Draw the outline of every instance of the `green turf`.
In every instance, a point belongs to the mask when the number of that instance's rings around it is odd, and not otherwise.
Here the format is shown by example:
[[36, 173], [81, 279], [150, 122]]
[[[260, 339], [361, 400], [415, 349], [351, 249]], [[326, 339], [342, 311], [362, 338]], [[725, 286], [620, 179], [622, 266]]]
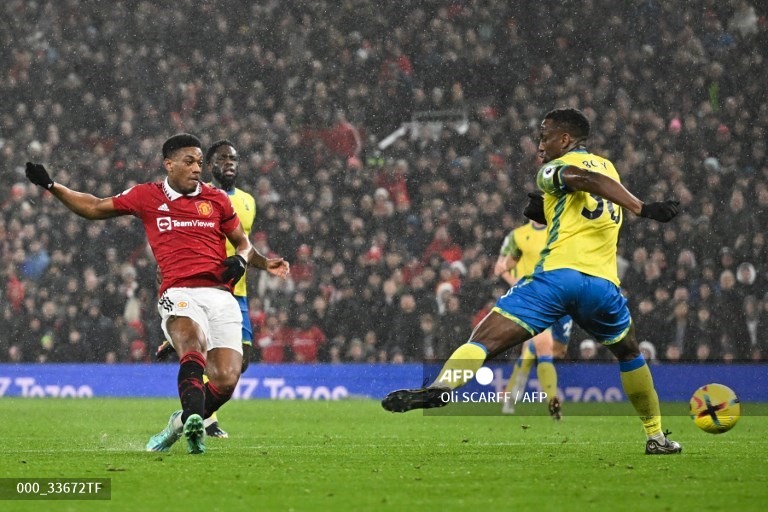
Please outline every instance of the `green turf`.
[[0, 449], [0, 478], [56, 477], [79, 478], [112, 478], [112, 501], [0, 501], [0, 511], [73, 510], [180, 511], [429, 510], [527, 511], [531, 510], [682, 511], [763, 510], [768, 496], [768, 473], [764, 467], [768, 447], [768, 408], [747, 404], [741, 421], [729, 434], [713, 435], [700, 432], [686, 415], [683, 404], [667, 404], [664, 424], [685, 447], [682, 456], [644, 456], [644, 436], [637, 418], [567, 403], [562, 423], [537, 415], [505, 417], [469, 416], [426, 417], [420, 412], [390, 414], [373, 401], [315, 402], [283, 401], [245, 401], [229, 403], [222, 412], [220, 424], [230, 432], [229, 440], [209, 439], [206, 455], [188, 456], [183, 438], [168, 455], [142, 451], [149, 436], [162, 428], [178, 402], [171, 400], [139, 400], [107, 399], [75, 400], [1, 398], [0, 405], [3, 433]]

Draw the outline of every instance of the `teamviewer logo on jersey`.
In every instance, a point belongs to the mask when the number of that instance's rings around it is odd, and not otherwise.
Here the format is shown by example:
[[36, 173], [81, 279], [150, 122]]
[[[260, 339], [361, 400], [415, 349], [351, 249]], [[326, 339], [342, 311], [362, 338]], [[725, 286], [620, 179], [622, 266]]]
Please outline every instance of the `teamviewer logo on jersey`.
[[157, 223], [158, 231], [161, 232], [170, 231], [172, 228], [172, 221], [170, 217], [160, 217], [156, 219]]

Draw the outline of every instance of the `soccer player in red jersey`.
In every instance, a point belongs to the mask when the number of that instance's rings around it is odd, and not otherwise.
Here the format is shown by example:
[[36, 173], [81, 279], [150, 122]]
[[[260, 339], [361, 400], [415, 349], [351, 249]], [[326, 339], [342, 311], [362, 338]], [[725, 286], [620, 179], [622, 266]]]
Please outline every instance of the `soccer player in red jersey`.
[[[137, 185], [114, 197], [102, 198], [73, 190], [53, 181], [43, 165], [27, 162], [26, 175], [31, 182], [48, 190], [71, 211], [89, 220], [105, 219], [122, 215], [134, 215], [141, 220], [162, 276], [158, 306], [163, 330], [179, 355], [178, 388], [182, 409], [173, 413], [166, 428], [151, 438], [147, 446], [148, 451], [167, 451], [184, 433], [190, 453], [205, 453], [205, 432], [202, 421], [229, 400], [239, 379], [242, 363], [240, 307], [232, 294], [232, 287], [243, 275], [248, 264], [281, 277], [287, 276], [290, 264], [281, 258], [267, 258], [254, 249], [245, 234], [228, 197], [216, 188], [201, 182], [203, 155], [199, 138], [189, 134], [177, 134], [165, 141], [162, 150], [167, 178], [162, 181]], [[234, 255], [226, 257], [225, 238], [237, 249]], [[209, 383], [203, 384], [203, 372], [209, 376]]]

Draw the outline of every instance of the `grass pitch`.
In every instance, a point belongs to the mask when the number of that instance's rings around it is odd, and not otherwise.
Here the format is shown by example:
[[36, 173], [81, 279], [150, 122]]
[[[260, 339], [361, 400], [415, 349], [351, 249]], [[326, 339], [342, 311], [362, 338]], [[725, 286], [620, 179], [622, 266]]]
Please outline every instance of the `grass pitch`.
[[152, 511], [193, 510], [197, 511], [424, 510], [608, 511], [763, 510], [768, 496], [768, 474], [765, 461], [768, 446], [768, 406], [744, 404], [744, 416], [732, 431], [718, 436], [699, 431], [687, 416], [687, 404], [664, 404], [664, 424], [685, 447], [682, 456], [644, 456], [644, 436], [638, 418], [626, 415], [626, 405], [565, 404], [561, 423], [537, 414], [500, 417], [478, 416], [425, 416], [417, 410], [406, 414], [388, 414], [374, 401], [311, 402], [297, 401], [236, 401], [226, 405], [220, 416], [221, 424], [230, 434], [230, 439], [207, 439], [208, 454], [188, 456], [183, 438], [167, 455], [143, 452], [148, 437], [161, 429], [179, 402], [172, 400], [91, 399], [87, 400], [0, 398], [3, 437], [0, 446], [0, 478], [111, 478], [111, 501], [1, 501], [0, 510], [14, 511]]

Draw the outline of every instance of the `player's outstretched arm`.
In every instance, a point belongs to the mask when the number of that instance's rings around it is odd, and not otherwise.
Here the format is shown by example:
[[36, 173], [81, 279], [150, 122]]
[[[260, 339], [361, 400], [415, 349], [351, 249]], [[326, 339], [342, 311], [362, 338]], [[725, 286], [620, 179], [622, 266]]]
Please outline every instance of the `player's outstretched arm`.
[[286, 278], [290, 272], [290, 263], [282, 258], [268, 258], [263, 255], [253, 247], [251, 247], [250, 255], [248, 260], [249, 264], [257, 268], [264, 270], [277, 277]]
[[289, 275], [290, 271], [290, 263], [282, 258], [266, 258], [266, 270], [271, 274], [280, 277], [284, 279]]
[[602, 174], [585, 170], [574, 166], [569, 166], [561, 171], [560, 176], [567, 188], [571, 190], [583, 191], [600, 196], [624, 208], [641, 217], [650, 218], [662, 222], [667, 222], [676, 216], [679, 212], [679, 201], [671, 199], [665, 201], [650, 203], [644, 203], [630, 192], [620, 183]]
[[25, 172], [29, 181], [49, 191], [69, 209], [78, 215], [90, 220], [105, 219], [121, 215], [114, 207], [112, 198], [98, 198], [93, 195], [72, 190], [62, 184], [56, 183], [51, 179], [45, 167], [41, 164], [27, 162]]
[[290, 264], [282, 258], [267, 258], [254, 248], [252, 246], [248, 261], [250, 265], [260, 269], [265, 270], [271, 274], [282, 278], [286, 278], [290, 272]]
[[238, 265], [242, 260], [243, 268], [242, 272], [245, 273], [245, 265], [249, 265], [266, 271], [279, 277], [285, 278], [289, 274], [290, 268], [289, 263], [281, 258], [267, 258], [254, 248], [246, 236], [240, 225], [236, 229], [227, 235], [228, 239], [236, 249], [237, 254], [226, 259], [230, 262], [228, 268], [233, 267], [235, 262], [230, 259], [239, 258]]

